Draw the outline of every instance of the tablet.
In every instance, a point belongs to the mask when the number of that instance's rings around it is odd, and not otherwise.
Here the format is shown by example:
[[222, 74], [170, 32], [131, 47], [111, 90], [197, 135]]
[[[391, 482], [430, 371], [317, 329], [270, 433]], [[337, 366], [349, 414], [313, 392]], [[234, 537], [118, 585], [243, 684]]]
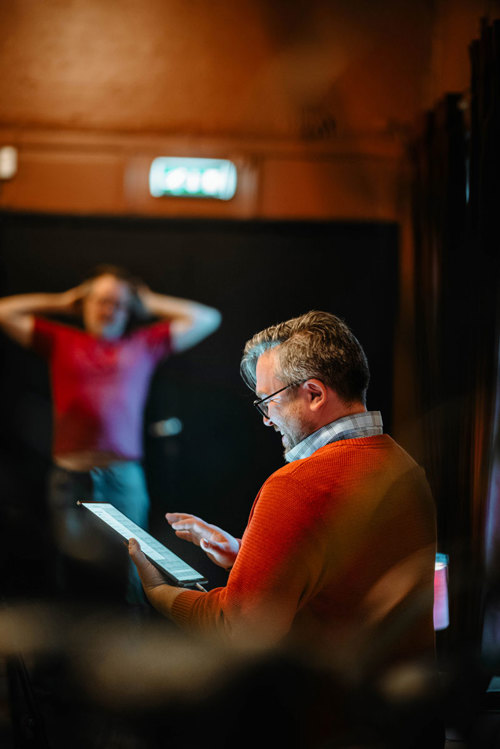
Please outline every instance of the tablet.
[[147, 532], [114, 507], [111, 503], [78, 501], [78, 505], [88, 510], [127, 541], [131, 538], [136, 538], [139, 542], [142, 550], [147, 557], [174, 585], [184, 587], [197, 587], [203, 589], [202, 585], [207, 582], [205, 578], [175, 554], [163, 545]]

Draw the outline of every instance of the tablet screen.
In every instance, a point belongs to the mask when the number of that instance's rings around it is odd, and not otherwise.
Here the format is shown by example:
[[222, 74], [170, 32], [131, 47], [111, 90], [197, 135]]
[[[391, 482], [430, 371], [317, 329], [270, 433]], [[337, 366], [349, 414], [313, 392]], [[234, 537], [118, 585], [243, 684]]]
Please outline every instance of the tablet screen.
[[206, 583], [206, 579], [152, 536], [109, 503], [79, 501], [77, 504], [89, 510], [96, 516], [125, 539], [136, 538], [139, 542], [142, 550], [149, 560], [163, 572], [177, 585], [185, 587], [198, 584]]

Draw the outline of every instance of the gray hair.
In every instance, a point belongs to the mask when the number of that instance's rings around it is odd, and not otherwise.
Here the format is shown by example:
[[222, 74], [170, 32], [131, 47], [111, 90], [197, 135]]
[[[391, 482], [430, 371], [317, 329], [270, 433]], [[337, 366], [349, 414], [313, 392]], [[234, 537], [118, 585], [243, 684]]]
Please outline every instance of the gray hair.
[[366, 356], [359, 342], [347, 325], [339, 318], [329, 312], [311, 311], [297, 317], [271, 326], [256, 334], [246, 343], [240, 366], [240, 372], [244, 381], [251, 389], [255, 389], [257, 360], [266, 351], [277, 347], [278, 370], [275, 375], [286, 385], [312, 378], [318, 379], [333, 389], [341, 399], [348, 403], [356, 401], [365, 402], [370, 373]]

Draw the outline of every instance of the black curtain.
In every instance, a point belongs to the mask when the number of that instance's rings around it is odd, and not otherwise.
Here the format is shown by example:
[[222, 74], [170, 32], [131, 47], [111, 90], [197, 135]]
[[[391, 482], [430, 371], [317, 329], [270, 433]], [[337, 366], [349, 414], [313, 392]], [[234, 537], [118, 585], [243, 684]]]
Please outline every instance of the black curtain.
[[500, 295], [499, 289], [500, 225], [499, 213], [500, 201], [500, 20], [490, 24], [483, 21], [480, 38], [470, 46], [471, 72], [471, 170], [470, 231], [482, 268], [476, 268], [476, 284], [481, 291], [477, 301], [476, 313], [483, 329], [477, 346], [476, 368], [477, 390], [475, 420], [475, 431], [477, 442], [474, 493], [477, 505], [482, 502], [483, 561], [485, 578], [482, 607], [482, 652], [489, 667], [499, 673], [500, 665], [500, 490], [498, 483], [499, 447], [498, 421], [499, 413]]
[[[78, 283], [89, 268], [102, 261], [126, 266], [157, 291], [198, 300], [219, 308], [224, 318], [219, 331], [198, 346], [159, 365], [151, 386], [144, 421], [145, 465], [151, 497], [150, 528], [155, 535], [208, 577], [211, 585], [224, 584], [227, 575], [201, 555], [198, 548], [177, 539], [164, 521], [165, 510], [190, 511], [241, 536], [254, 497], [267, 476], [283, 464], [281, 444], [273, 430], [266, 429], [251, 403], [254, 397], [238, 376], [242, 346], [252, 334], [266, 326], [314, 308], [332, 311], [346, 320], [365, 347], [372, 371], [367, 407], [382, 410], [386, 431], [391, 432], [393, 329], [397, 306], [398, 226], [387, 223], [312, 222], [198, 221], [129, 218], [54, 216], [6, 213], [0, 215], [0, 295], [39, 291], [62, 291]], [[0, 540], [0, 579], [10, 595], [40, 590], [42, 583], [46, 521], [45, 486], [51, 444], [51, 401], [46, 363], [0, 334]], [[184, 427], [178, 435], [157, 437], [152, 426], [170, 417], [178, 418]]]
[[488, 564], [485, 539], [489, 531], [489, 517], [496, 504], [490, 490], [493, 454], [498, 351], [498, 250], [500, 242], [500, 24], [483, 22], [481, 36], [470, 47], [471, 73], [470, 96], [450, 93], [429, 113], [409, 149], [413, 171], [413, 216], [415, 251], [415, 311], [418, 397], [423, 420], [425, 465], [438, 507], [438, 532], [440, 551], [449, 554], [450, 629], [438, 635], [442, 654], [478, 654], [481, 649], [483, 625], [489, 598]]

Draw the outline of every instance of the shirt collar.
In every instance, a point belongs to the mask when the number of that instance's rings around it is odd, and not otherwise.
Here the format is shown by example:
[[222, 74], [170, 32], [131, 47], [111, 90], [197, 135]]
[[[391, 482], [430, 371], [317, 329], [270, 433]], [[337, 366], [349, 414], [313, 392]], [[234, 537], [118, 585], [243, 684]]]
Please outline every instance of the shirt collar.
[[291, 449], [285, 453], [285, 461], [290, 462], [308, 457], [321, 447], [332, 442], [345, 439], [358, 438], [379, 435], [383, 433], [383, 425], [381, 413], [377, 411], [369, 411], [346, 416], [334, 421], [322, 427], [305, 438]]

